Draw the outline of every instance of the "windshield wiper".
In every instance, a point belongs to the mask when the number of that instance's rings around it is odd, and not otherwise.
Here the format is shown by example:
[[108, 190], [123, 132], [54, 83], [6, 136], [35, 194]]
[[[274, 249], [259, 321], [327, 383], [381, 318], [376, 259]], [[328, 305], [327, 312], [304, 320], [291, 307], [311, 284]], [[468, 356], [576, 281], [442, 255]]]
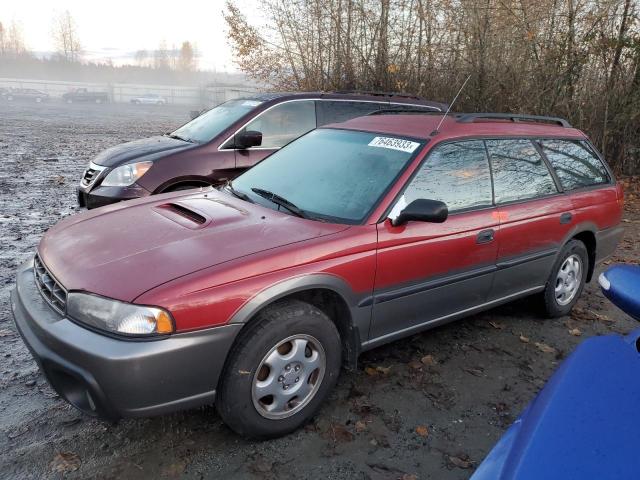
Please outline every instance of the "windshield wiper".
[[310, 219], [311, 217], [305, 213], [299, 208], [294, 204], [283, 197], [279, 195], [264, 189], [254, 187], [250, 189], [258, 195], [269, 200], [274, 203], [285, 208], [291, 212], [295, 215], [306, 219]]
[[198, 143], [194, 141], [194, 140], [183, 137], [180, 136], [172, 133], [168, 133], [164, 135], [170, 138], [176, 139], [190, 143]]
[[225, 186], [226, 189], [236, 197], [251, 203], [255, 203], [247, 194], [234, 189], [232, 185], [232, 181], [228, 181], [226, 185]]

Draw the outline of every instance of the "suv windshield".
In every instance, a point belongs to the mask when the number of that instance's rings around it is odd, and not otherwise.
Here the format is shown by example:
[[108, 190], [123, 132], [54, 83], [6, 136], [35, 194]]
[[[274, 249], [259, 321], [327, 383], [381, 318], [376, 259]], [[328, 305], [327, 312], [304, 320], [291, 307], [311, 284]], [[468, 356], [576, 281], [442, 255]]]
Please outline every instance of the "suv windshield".
[[318, 129], [298, 139], [272, 155], [233, 181], [233, 189], [243, 195], [247, 195], [251, 200], [274, 209], [315, 219], [351, 224], [361, 223], [369, 215], [380, 199], [418, 150], [420, 143], [406, 139], [371, 133], [333, 129]]
[[226, 102], [206, 112], [174, 131], [170, 135], [194, 142], [201, 143], [206, 143], [210, 141], [240, 118], [262, 103], [262, 101], [246, 99], [239, 99]]

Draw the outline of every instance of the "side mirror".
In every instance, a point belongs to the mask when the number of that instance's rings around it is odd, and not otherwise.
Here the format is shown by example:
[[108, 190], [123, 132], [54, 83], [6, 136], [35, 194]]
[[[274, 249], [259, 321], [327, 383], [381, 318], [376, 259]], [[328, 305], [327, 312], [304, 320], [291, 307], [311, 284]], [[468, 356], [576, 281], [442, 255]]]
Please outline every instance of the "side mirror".
[[252, 147], [259, 146], [262, 144], [262, 133], [258, 131], [245, 131], [238, 133], [235, 137], [234, 146], [238, 149], [244, 149]]
[[397, 226], [402, 225], [410, 221], [416, 221], [436, 223], [442, 223], [448, 218], [448, 206], [443, 202], [434, 200], [422, 199], [416, 199], [410, 203], [403, 209], [395, 220], [392, 220], [392, 225]]

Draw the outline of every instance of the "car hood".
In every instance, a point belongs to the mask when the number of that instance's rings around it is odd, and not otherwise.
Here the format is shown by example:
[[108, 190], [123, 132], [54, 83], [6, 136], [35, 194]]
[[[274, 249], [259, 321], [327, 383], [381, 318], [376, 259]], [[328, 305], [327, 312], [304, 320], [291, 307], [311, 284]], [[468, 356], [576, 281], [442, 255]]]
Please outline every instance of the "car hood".
[[109, 148], [101, 152], [92, 160], [95, 164], [108, 167], [114, 167], [134, 161], [143, 160], [152, 160], [159, 154], [172, 153], [197, 147], [198, 144], [191, 143], [165, 136], [153, 136], [155, 137], [145, 138], [117, 145]]
[[636, 330], [626, 337], [611, 335], [588, 339], [565, 361], [543, 389], [494, 447], [473, 476], [471, 480], [534, 480], [556, 478], [636, 478], [638, 469], [637, 450], [640, 443], [640, 430], [637, 419], [640, 402], [640, 383], [638, 379], [640, 360], [637, 343], [640, 330]]
[[42, 260], [59, 282], [68, 290], [82, 290], [126, 301], [132, 301], [146, 291], [166, 282], [202, 269], [267, 250], [336, 233], [349, 227], [343, 225], [329, 224], [298, 218], [257, 205], [248, 203], [214, 190], [209, 190], [196, 194], [166, 194], [102, 208], [66, 218], [50, 229], [41, 240], [38, 250]]

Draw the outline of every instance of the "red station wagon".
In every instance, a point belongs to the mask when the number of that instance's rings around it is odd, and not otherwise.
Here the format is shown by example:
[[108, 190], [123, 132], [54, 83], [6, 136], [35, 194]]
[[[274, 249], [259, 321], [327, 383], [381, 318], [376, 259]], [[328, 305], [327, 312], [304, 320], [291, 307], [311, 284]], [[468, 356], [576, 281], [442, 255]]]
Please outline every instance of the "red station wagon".
[[147, 416], [215, 402], [224, 421], [239, 434], [263, 439], [295, 430], [314, 414], [336, 382], [341, 365], [355, 366], [359, 352], [521, 297], [537, 294], [549, 317], [567, 315], [592, 275], [595, 265], [613, 252], [621, 235], [622, 192], [608, 167], [583, 133], [559, 119], [492, 114], [448, 115], [438, 130], [438, 115], [383, 114], [366, 116], [315, 130], [286, 146], [221, 189], [165, 194], [107, 207], [66, 218], [46, 233], [33, 260], [21, 267], [11, 300], [16, 326], [57, 393], [88, 414], [111, 418]]

